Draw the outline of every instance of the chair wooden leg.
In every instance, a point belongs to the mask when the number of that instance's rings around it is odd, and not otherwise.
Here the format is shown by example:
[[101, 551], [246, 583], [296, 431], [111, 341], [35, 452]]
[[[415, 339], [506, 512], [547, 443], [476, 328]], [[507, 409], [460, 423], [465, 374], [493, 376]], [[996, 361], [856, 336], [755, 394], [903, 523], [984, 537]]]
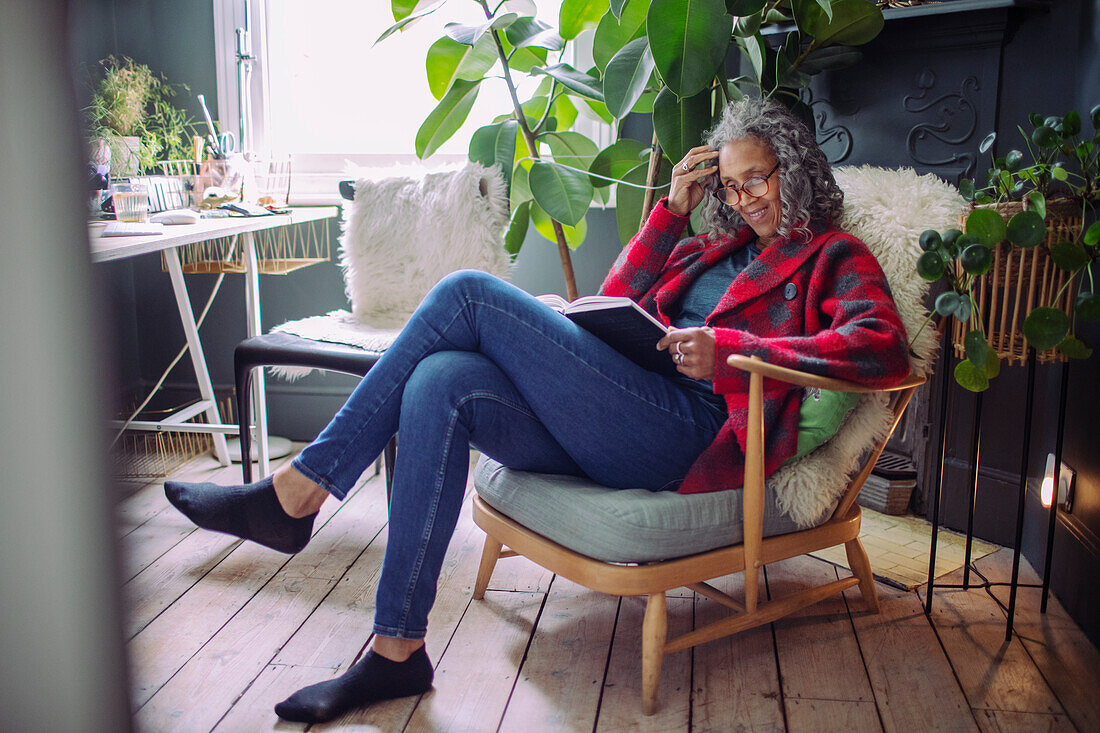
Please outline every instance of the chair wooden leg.
[[856, 538], [845, 543], [845, 549], [850, 568], [859, 580], [860, 590], [868, 609], [872, 613], [879, 613], [879, 608], [873, 576], [868, 557], [860, 541]]
[[648, 596], [642, 631], [642, 707], [644, 715], [653, 715], [657, 709], [657, 693], [667, 634], [667, 611], [665, 594], [663, 591]]
[[472, 597], [477, 600], [482, 600], [490, 580], [497, 561], [500, 556], [503, 544], [487, 534]]

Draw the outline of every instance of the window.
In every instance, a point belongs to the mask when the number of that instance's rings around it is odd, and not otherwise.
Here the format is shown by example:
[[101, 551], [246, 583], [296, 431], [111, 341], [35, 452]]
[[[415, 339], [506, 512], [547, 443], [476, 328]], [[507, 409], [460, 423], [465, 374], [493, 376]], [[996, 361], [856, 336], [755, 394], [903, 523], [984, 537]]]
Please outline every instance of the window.
[[[250, 4], [253, 65], [251, 82], [252, 150], [293, 156], [293, 196], [298, 203], [331, 202], [346, 163], [383, 166], [417, 162], [413, 144], [418, 127], [437, 103], [429, 90], [424, 66], [426, 49], [442, 35], [445, 22], [484, 23], [481, 6], [468, 0], [451, 0], [444, 7], [376, 45], [375, 41], [393, 22], [389, 1], [379, 0], [214, 0], [219, 86], [218, 103], [223, 126], [239, 129], [235, 28], [245, 26], [245, 6]], [[503, 79], [486, 80], [466, 124], [425, 164], [430, 165], [465, 160], [468, 140], [474, 130], [512, 108]], [[556, 26], [559, 0], [540, 0], [538, 15]]]

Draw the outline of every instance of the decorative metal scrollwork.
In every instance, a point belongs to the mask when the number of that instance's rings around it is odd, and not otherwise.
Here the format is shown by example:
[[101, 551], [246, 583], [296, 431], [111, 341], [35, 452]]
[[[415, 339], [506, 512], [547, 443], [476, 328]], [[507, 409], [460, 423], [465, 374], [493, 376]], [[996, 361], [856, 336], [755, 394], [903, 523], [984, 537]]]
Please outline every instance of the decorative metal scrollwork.
[[969, 142], [977, 129], [978, 111], [973, 99], [979, 90], [980, 86], [977, 78], [971, 75], [963, 80], [959, 91], [932, 98], [932, 90], [936, 84], [936, 74], [927, 68], [918, 74], [916, 82], [919, 93], [906, 96], [903, 101], [905, 110], [918, 115], [933, 110], [939, 119], [933, 122], [922, 122], [911, 128], [907, 136], [907, 149], [912, 160], [920, 164], [931, 166], [963, 165], [962, 177], [972, 176], [976, 160], [973, 152], [956, 152], [944, 157], [934, 157], [930, 154], [921, 152], [922, 147], [927, 148], [927, 142], [934, 140], [946, 146], [958, 146]]
[[851, 132], [846, 126], [838, 124], [830, 127], [826, 127], [827, 110], [820, 107], [831, 108], [825, 100], [814, 100], [812, 90], [806, 89], [803, 93], [803, 101], [810, 109], [815, 122], [817, 141], [830, 164], [835, 165], [842, 162], [850, 155], [853, 145], [853, 138]]

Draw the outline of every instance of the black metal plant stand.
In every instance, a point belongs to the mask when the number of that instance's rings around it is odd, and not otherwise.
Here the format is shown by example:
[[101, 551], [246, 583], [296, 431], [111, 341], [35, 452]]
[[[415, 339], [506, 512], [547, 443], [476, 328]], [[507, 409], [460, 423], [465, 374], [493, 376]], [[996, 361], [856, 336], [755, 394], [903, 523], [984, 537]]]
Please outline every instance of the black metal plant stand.
[[[1012, 638], [1017, 591], [1020, 586], [1019, 573], [1032, 426], [1036, 355], [1034, 349], [1028, 346], [1026, 399], [1017, 502], [1017, 515], [1013, 551], [1013, 559], [1006, 627], [1006, 641]], [[950, 421], [948, 413], [952, 347], [945, 343], [941, 357], [940, 410], [940, 426], [936, 454], [939, 459], [939, 468], [933, 478], [933, 515], [925, 613], [931, 614], [935, 583], [935, 563], [937, 546], [942, 483], [945, 467], [947, 437]], [[1057, 439], [1056, 444], [1054, 482], [1055, 487], [1048, 518], [1047, 546], [1045, 555], [1040, 612], [1046, 613], [1058, 502], [1057, 497], [1061, 464], [1068, 385], [1068, 363], [1062, 363]], [[968, 513], [963, 580], [961, 585], [941, 584], [941, 588], [970, 589], [970, 578], [973, 534], [973, 521], [977, 492], [977, 481], [980, 453], [980, 436], [982, 409], [982, 393], [977, 393], [975, 404], [975, 422], [972, 430], [968, 503]], [[996, 585], [983, 579], [982, 586]], [[1040, 587], [1026, 583], [1024, 587]]]

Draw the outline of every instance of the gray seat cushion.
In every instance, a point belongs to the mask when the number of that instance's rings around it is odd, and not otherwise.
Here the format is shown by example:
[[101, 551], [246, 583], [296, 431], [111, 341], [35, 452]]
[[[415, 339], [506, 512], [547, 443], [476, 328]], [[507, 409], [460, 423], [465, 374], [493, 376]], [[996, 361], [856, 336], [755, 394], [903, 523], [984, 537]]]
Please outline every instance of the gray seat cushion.
[[[625, 490], [607, 488], [584, 478], [527, 472], [507, 468], [483, 455], [475, 470], [474, 485], [480, 497], [491, 506], [531, 530], [578, 553], [603, 561], [632, 563], [665, 560], [742, 543], [742, 491], [725, 491], [703, 494], [681, 495], [671, 491]], [[777, 509], [774, 491], [765, 492], [764, 536], [784, 534], [798, 529], [795, 522]]]

